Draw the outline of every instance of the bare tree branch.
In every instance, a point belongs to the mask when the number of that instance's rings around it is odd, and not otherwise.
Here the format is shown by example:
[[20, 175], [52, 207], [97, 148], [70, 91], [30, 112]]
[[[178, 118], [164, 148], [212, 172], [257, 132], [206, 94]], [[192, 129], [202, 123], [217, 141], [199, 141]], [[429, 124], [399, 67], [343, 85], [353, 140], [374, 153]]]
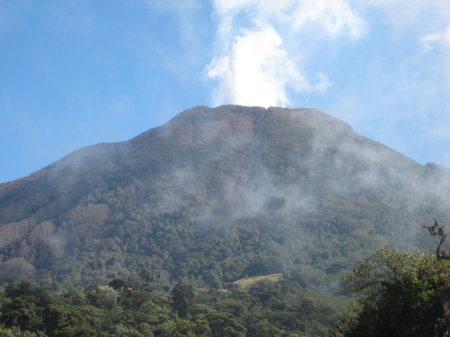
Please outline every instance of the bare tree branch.
[[440, 237], [440, 240], [436, 250], [436, 255], [438, 260], [443, 259], [450, 260], [450, 251], [449, 251], [445, 249], [441, 249], [442, 244], [444, 243], [447, 237], [447, 235], [446, 230], [444, 225], [438, 223], [437, 219], [435, 217], [434, 222], [434, 224], [430, 226], [422, 225], [422, 227], [427, 229], [428, 230], [430, 235]]

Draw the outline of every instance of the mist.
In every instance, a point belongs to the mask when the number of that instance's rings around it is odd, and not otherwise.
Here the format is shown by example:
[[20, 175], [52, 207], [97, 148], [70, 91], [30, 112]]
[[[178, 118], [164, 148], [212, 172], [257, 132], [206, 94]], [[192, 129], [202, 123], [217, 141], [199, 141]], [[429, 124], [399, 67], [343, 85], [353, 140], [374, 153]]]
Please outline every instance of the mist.
[[[151, 268], [153, 277], [166, 282], [181, 275], [219, 284], [257, 273], [301, 273], [305, 283], [318, 290], [331, 293], [340, 292], [340, 276], [349, 267], [378, 248], [429, 249], [431, 244], [420, 225], [435, 217], [448, 222], [450, 182], [448, 170], [436, 165], [424, 166], [381, 144], [359, 135], [347, 124], [319, 110], [252, 107], [226, 105], [213, 108], [202, 106], [184, 111], [163, 126], [149, 130], [127, 142], [97, 145], [77, 151], [28, 178], [2, 187], [2, 215], [2, 260], [7, 271], [11, 259], [25, 259], [38, 273], [51, 265], [76, 283], [92, 278], [107, 279], [107, 275], [126, 277], [136, 274], [140, 268]], [[204, 248], [211, 252], [202, 258], [215, 268], [214, 278], [208, 268], [190, 263], [204, 255]], [[22, 213], [14, 212], [17, 193], [22, 195]], [[31, 269], [18, 260], [12, 260], [23, 267], [24, 275], [29, 275]], [[76, 268], [84, 269], [83, 280], [75, 272]]]

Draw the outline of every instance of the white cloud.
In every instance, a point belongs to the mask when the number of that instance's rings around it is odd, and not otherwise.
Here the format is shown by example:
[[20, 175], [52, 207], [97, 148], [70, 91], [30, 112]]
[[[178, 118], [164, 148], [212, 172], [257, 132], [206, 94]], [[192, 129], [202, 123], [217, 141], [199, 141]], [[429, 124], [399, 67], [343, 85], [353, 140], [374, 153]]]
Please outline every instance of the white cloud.
[[277, 66], [288, 63], [285, 53], [280, 47], [282, 42], [281, 39], [271, 26], [267, 26], [255, 31], [244, 31], [242, 35], [236, 37], [235, 41], [230, 49], [229, 54], [215, 59], [206, 67], [207, 75], [211, 78], [215, 78], [219, 79], [219, 86], [215, 93], [214, 104], [218, 104], [230, 101], [235, 104], [250, 105], [270, 105], [277, 101], [283, 104], [287, 103], [287, 98], [282, 87], [282, 83], [275, 81]]
[[[332, 83], [323, 72], [317, 74], [317, 83], [313, 84], [301, 70], [299, 50], [299, 40], [295, 40], [295, 45], [290, 45], [281, 33], [294, 35], [305, 27], [312, 26], [321, 30], [321, 37], [335, 38], [339, 35], [346, 36], [352, 39], [358, 38], [364, 30], [364, 22], [353, 10], [347, 0], [278, 0], [215, 0], [214, 4], [220, 19], [218, 37], [223, 47], [206, 67], [206, 77], [218, 80], [218, 86], [214, 93], [213, 104], [228, 103], [268, 106], [275, 105], [289, 106], [288, 90], [292, 89], [299, 93], [307, 91], [325, 92]], [[242, 20], [247, 27], [243, 29], [237, 22], [239, 14], [246, 14], [252, 19]]]
[[438, 46], [442, 47], [448, 51], [450, 51], [450, 25], [448, 25], [444, 30], [424, 35], [421, 39], [424, 49], [427, 51], [434, 48]]
[[354, 0], [360, 7], [367, 8], [374, 8], [381, 9], [387, 16], [393, 28], [400, 29], [410, 28], [427, 29], [448, 24], [450, 20], [450, 1], [446, 0], [363, 0]]
[[222, 15], [223, 15], [233, 10], [239, 9], [255, 2], [254, 0], [217, 0], [213, 2], [218, 12]]
[[219, 13], [222, 15], [235, 11], [243, 10], [243, 8], [253, 6], [253, 10], [257, 10], [259, 15], [271, 13], [274, 14], [285, 9], [298, 1], [294, 0], [279, 0], [275, 1], [271, 0], [215, 0], [214, 4]]
[[295, 28], [300, 29], [305, 25], [309, 23], [315, 23], [324, 27], [329, 34], [333, 36], [345, 31], [351, 38], [357, 38], [363, 33], [364, 27], [364, 22], [352, 8], [348, 2], [344, 0], [316, 0], [314, 1], [298, 1], [296, 9], [291, 17]]
[[246, 11], [259, 21], [275, 22], [288, 25], [291, 29], [298, 30], [302, 29], [305, 25], [314, 24], [325, 29], [328, 34], [333, 35], [343, 32], [354, 38], [359, 37], [364, 30], [364, 22], [351, 6], [348, 0], [280, 0], [276, 1], [270, 0], [215, 0], [214, 3], [217, 10], [229, 27], [233, 18], [241, 11]]
[[295, 61], [289, 57], [282, 45], [282, 39], [271, 25], [262, 25], [259, 30], [244, 31], [242, 35], [237, 37], [228, 55], [213, 60], [207, 67], [207, 75], [211, 78], [218, 78], [220, 83], [215, 93], [214, 104], [219, 104], [229, 101], [236, 104], [269, 106], [284, 105], [290, 104], [286, 92], [286, 88], [291, 87], [298, 91], [313, 89], [323, 91], [330, 83], [323, 73], [319, 75], [319, 83], [315, 86], [311, 86], [306, 78], [297, 71]]

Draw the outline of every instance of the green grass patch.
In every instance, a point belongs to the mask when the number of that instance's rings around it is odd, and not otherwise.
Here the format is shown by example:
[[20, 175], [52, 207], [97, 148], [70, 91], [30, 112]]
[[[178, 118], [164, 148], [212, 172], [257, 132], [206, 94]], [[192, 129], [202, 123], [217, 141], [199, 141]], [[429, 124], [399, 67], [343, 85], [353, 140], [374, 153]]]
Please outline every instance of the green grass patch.
[[258, 282], [263, 281], [267, 281], [276, 282], [282, 279], [282, 274], [280, 273], [278, 274], [274, 274], [258, 276], [250, 277], [245, 278], [234, 281], [233, 284], [235, 284], [243, 288], [247, 288], [250, 287]]

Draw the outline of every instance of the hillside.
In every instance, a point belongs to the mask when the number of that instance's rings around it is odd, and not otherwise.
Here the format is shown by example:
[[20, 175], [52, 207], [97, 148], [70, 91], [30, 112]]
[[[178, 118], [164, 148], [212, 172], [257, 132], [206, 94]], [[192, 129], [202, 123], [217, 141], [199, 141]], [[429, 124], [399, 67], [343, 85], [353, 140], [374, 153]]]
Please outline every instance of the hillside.
[[33, 278], [44, 284], [67, 287], [93, 282], [105, 284], [113, 278], [137, 279], [164, 284], [182, 278], [198, 284], [218, 287], [244, 277], [278, 273], [299, 273], [307, 285], [332, 292], [340, 288], [335, 281], [344, 270], [378, 247], [391, 246], [408, 249], [418, 247], [426, 248], [418, 223], [437, 217], [447, 222], [449, 213], [450, 174], [447, 168], [434, 164], [423, 166], [387, 147], [355, 133], [350, 126], [318, 110], [227, 106], [214, 108], [198, 107], [184, 111], [163, 126], [152, 129], [126, 142], [94, 145], [71, 153], [57, 162], [27, 177], [0, 185], [0, 276], [4, 279], [12, 277]]

